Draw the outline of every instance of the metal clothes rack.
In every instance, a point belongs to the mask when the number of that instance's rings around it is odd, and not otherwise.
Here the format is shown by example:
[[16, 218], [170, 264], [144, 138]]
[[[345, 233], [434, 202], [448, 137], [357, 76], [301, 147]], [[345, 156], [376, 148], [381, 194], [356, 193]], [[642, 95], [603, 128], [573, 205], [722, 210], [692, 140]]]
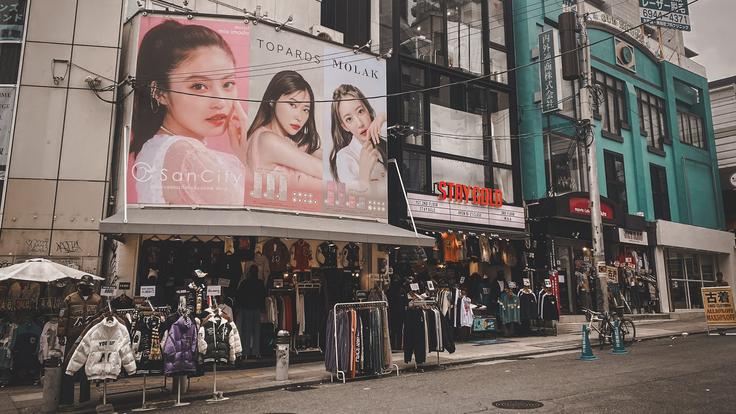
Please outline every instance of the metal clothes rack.
[[[349, 309], [371, 309], [375, 308], [382, 309], [387, 309], [389, 304], [385, 301], [371, 301], [367, 302], [359, 302], [337, 303], [333, 306], [333, 332], [335, 351], [335, 358], [336, 376], [338, 380], [342, 380], [344, 385], [346, 382], [346, 372], [339, 369], [338, 341], [337, 324], [337, 313], [338, 309], [342, 310]], [[391, 365], [396, 371], [396, 375], [399, 376], [399, 368], [397, 364], [391, 363]], [[381, 375], [390, 374], [394, 369], [382, 370]], [[332, 380], [332, 372], [331, 375], [331, 382]], [[387, 323], [389, 321], [383, 321]]]
[[[419, 308], [424, 306], [429, 307], [437, 307], [437, 301], [434, 299], [427, 299], [423, 300], [417, 299], [413, 299], [415, 300], [410, 301], [407, 308]], [[437, 361], [436, 367], [444, 368], [440, 362], [440, 352], [439, 350], [436, 351]], [[421, 369], [417, 366], [416, 357], [414, 359], [414, 369], [417, 370]]]
[[[322, 286], [320, 282], [308, 282], [296, 282], [296, 296], [303, 290], [315, 290], [320, 291]], [[317, 352], [322, 352], [322, 350], [319, 346], [315, 347], [310, 347], [298, 349], [297, 344], [297, 335], [293, 335], [291, 339], [292, 343], [291, 348], [296, 355], [300, 353]], [[316, 332], [317, 342], [318, 346], [320, 343], [320, 331]]]

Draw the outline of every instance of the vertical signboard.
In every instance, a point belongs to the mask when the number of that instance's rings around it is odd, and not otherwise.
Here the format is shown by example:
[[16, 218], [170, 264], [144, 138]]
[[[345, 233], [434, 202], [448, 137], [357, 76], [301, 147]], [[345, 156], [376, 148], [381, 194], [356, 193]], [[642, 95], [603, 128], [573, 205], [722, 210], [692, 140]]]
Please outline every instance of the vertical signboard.
[[687, 31], [691, 30], [689, 15], [688, 0], [639, 0], [640, 10], [640, 18], [642, 23], [678, 30]]
[[0, 87], [0, 195], [2, 192], [6, 179], [6, 172], [8, 161], [8, 155], [11, 130], [14, 108], [15, 87], [9, 86], [7, 87]]
[[24, 16], [26, 0], [0, 0], [0, 41], [22, 41], [23, 29], [25, 16]]
[[559, 102], [557, 80], [555, 49], [555, 45], [554, 41], [555, 35], [554, 31], [549, 30], [539, 34], [540, 82], [542, 97], [541, 105], [543, 114], [559, 110]]
[[727, 286], [723, 287], [705, 287], [701, 289], [707, 325], [709, 326], [736, 326], [736, 313], [734, 305], [734, 297], [731, 287]]

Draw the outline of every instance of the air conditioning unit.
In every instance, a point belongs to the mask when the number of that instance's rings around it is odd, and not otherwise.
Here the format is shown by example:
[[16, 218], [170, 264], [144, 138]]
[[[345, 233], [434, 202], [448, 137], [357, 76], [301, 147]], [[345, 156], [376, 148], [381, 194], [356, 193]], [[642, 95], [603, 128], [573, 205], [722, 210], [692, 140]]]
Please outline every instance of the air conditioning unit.
[[310, 33], [315, 36], [328, 40], [339, 43], [343, 43], [343, 33], [333, 29], [319, 25], [313, 25], [310, 29]]

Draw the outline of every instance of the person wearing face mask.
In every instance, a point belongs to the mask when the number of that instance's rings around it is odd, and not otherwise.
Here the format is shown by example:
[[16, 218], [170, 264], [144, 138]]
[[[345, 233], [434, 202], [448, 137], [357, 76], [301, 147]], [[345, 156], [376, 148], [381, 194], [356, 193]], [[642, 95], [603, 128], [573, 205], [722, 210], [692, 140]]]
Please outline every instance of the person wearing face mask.
[[[68, 344], [69, 350], [77, 340], [87, 325], [98, 312], [101, 304], [101, 296], [93, 292], [94, 284], [91, 275], [83, 275], [77, 285], [77, 291], [67, 296], [64, 301], [64, 305], [61, 311], [57, 332], [61, 345]], [[71, 405], [74, 401], [74, 388], [75, 378], [81, 379], [79, 402], [84, 402], [90, 400], [90, 386], [83, 369], [74, 376], [64, 375], [62, 379], [60, 405]], [[65, 372], [70, 359], [70, 355], [66, 355], [62, 368]]]

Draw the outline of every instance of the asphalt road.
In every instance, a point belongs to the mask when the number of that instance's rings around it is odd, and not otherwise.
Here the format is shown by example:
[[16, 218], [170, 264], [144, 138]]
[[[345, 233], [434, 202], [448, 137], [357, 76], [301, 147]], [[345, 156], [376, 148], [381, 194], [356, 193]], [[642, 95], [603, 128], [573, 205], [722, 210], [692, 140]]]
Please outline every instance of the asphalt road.
[[[483, 413], [487, 412], [574, 413], [736, 413], [736, 336], [723, 337], [694, 335], [686, 338], [654, 340], [635, 344], [628, 355], [612, 355], [606, 351], [593, 350], [600, 359], [593, 361], [579, 361], [577, 351], [519, 360], [502, 360], [417, 373], [404, 373], [400, 376], [350, 382], [346, 384], [324, 384], [308, 390], [294, 391], [284, 390], [231, 397], [229, 401], [212, 404], [197, 401], [190, 406], [176, 409], [176, 413], [334, 413], [347, 412], [370, 413]], [[493, 402], [512, 399], [534, 400], [544, 404], [541, 408], [526, 410], [499, 409], [493, 406]], [[175, 412], [170, 408], [162, 412]]]

